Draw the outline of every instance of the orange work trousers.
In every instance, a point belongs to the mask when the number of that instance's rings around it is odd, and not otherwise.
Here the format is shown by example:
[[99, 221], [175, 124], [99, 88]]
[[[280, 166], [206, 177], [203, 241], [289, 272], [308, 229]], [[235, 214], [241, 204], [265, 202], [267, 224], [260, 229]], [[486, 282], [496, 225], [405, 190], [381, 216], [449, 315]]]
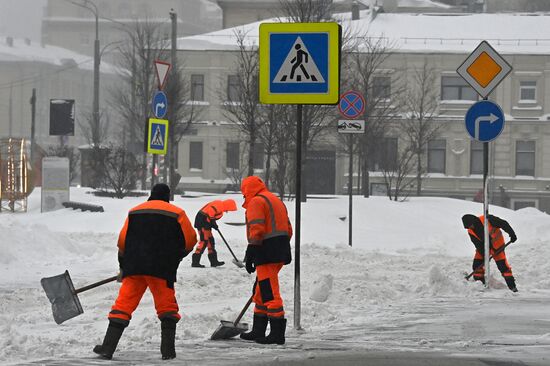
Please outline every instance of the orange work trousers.
[[257, 278], [257, 282], [254, 293], [253, 300], [255, 304], [254, 311], [255, 315], [266, 316], [270, 318], [284, 318], [285, 313], [284, 312], [283, 301], [280, 294], [278, 274], [283, 266], [283, 263], [275, 263], [273, 264], [268, 264], [258, 265], [256, 268]]
[[[513, 276], [512, 269], [507, 260], [506, 255], [504, 250], [494, 256], [494, 252], [502, 246], [500, 246], [494, 250], [491, 247], [490, 251], [490, 255], [493, 255], [493, 259], [497, 265], [498, 268], [504, 278]], [[480, 252], [476, 250], [474, 257], [473, 263], [474, 275], [474, 279], [479, 280], [483, 279], [485, 275], [484, 260], [484, 256]]]
[[199, 237], [200, 239], [198, 244], [195, 250], [195, 254], [200, 254], [201, 256], [207, 247], [208, 249], [208, 254], [216, 253], [215, 246], [215, 242], [213, 237], [212, 232], [210, 229], [206, 229], [202, 228], [197, 230], [199, 230]]
[[111, 309], [108, 318], [127, 324], [128, 324], [146, 289], [149, 288], [153, 296], [155, 306], [157, 314], [160, 320], [167, 318], [171, 318], [178, 322], [181, 317], [175, 295], [175, 289], [169, 288], [165, 279], [146, 275], [133, 275], [123, 278], [118, 297]]

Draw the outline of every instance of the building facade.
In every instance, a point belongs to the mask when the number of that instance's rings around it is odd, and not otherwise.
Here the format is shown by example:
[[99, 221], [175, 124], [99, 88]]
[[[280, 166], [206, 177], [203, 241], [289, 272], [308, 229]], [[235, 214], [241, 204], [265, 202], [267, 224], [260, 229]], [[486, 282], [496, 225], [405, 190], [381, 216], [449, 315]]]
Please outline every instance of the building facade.
[[[392, 53], [384, 63], [382, 76], [394, 73], [398, 77], [388, 77], [388, 87], [399, 87], [392, 84], [404, 78], [410, 83], [415, 72], [426, 62], [434, 67], [438, 100], [437, 115], [433, 122], [442, 126], [438, 137], [429, 143], [424, 155], [424, 165], [427, 169], [422, 188], [422, 195], [452, 197], [473, 200], [482, 188], [483, 158], [482, 146], [467, 135], [464, 125], [464, 117], [467, 109], [480, 98], [455, 72], [458, 67], [483, 39], [488, 39], [513, 67], [513, 71], [489, 97], [503, 108], [507, 123], [502, 134], [490, 147], [490, 198], [493, 203], [517, 209], [530, 206], [550, 212], [550, 57], [550, 42], [538, 38], [541, 30], [550, 27], [550, 15], [528, 16], [491, 14], [426, 16], [415, 14], [362, 14], [362, 18], [351, 23], [369, 29], [370, 36], [383, 34], [393, 46]], [[184, 177], [181, 181], [191, 183], [191, 178], [208, 185], [209, 181], [231, 183], [226, 168], [236, 160], [229, 155], [236, 150], [234, 143], [242, 139], [236, 127], [232, 127], [224, 115], [222, 106], [228, 99], [237, 56], [233, 30], [229, 29], [214, 34], [182, 38], [178, 42], [179, 56], [186, 61], [186, 72], [190, 74], [192, 91], [206, 108], [202, 118], [204, 122], [195, 124], [195, 133], [183, 139], [179, 149], [179, 172]], [[308, 154], [310, 169], [321, 171], [313, 181], [328, 180], [319, 187], [309, 187], [311, 193], [343, 194], [347, 188], [347, 156], [340, 144], [335, 129], [321, 140]], [[396, 154], [404, 139], [397, 128], [389, 128], [385, 154]], [[383, 194], [386, 187], [381, 173], [375, 166], [370, 173], [370, 190], [372, 194]], [[498, 25], [495, 29], [472, 36], [476, 24], [491, 22]], [[257, 42], [258, 22], [245, 26], [251, 44]], [[517, 37], [512, 40], [510, 33]]]

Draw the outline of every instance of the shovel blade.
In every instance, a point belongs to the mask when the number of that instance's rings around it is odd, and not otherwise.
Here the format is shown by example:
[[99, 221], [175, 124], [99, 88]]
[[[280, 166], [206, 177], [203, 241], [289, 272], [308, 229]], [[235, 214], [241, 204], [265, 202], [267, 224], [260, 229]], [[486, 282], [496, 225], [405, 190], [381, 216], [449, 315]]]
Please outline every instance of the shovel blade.
[[236, 326], [232, 321], [226, 321], [222, 320], [221, 323], [212, 335], [210, 339], [213, 340], [218, 340], [229, 339], [238, 335], [248, 330], [248, 323], [239, 323], [238, 322]]
[[54, 321], [58, 324], [84, 313], [79, 300], [75, 292], [75, 289], [69, 274], [67, 270], [63, 274], [51, 277], [41, 279], [41, 284], [48, 298], [52, 305], [52, 310]]
[[235, 259], [232, 260], [232, 261], [236, 266], [240, 268], [244, 268], [245, 266], [243, 262]]

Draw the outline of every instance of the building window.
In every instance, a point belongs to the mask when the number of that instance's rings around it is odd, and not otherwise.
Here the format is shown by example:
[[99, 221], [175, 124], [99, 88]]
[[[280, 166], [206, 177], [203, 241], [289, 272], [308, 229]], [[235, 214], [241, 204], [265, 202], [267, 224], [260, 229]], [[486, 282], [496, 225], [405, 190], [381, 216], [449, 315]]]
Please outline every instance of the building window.
[[373, 79], [373, 97], [376, 99], [384, 99], [388, 100], [391, 96], [391, 77], [387, 76], [374, 76]]
[[472, 140], [470, 147], [470, 174], [483, 174], [483, 143], [476, 140]]
[[398, 146], [398, 138], [384, 138], [379, 144], [378, 146], [373, 146], [368, 155], [368, 160], [369, 170], [374, 171], [392, 171], [397, 168]]
[[446, 163], [446, 139], [438, 139], [436, 140], [432, 140], [428, 142], [428, 165], [427, 169], [429, 173], [445, 173]]
[[474, 101], [478, 100], [478, 95], [474, 89], [470, 86], [469, 86], [465, 80], [458, 76], [442, 76], [441, 81], [441, 100], [470, 100]]
[[195, 169], [202, 170], [203, 164], [203, 143], [201, 142], [193, 141], [191, 142], [190, 143], [190, 152], [189, 156], [190, 160], [190, 169]]
[[227, 88], [227, 100], [230, 101], [235, 102], [239, 102], [240, 100], [239, 85], [239, 76], [237, 75], [228, 75]]
[[516, 175], [535, 176], [535, 141], [516, 141]]
[[196, 101], [203, 101], [204, 99], [204, 75], [200, 74], [192, 74], [191, 77], [191, 100]]
[[261, 170], [264, 169], [264, 151], [263, 144], [261, 143], [255, 143], [253, 146], [253, 169]]
[[226, 148], [226, 168], [231, 169], [239, 169], [240, 167], [240, 163], [239, 165], [240, 159], [240, 155], [239, 157], [240, 151], [240, 143], [238, 142], [228, 142]]
[[520, 81], [520, 101], [529, 101], [531, 102], [536, 101], [536, 81]]

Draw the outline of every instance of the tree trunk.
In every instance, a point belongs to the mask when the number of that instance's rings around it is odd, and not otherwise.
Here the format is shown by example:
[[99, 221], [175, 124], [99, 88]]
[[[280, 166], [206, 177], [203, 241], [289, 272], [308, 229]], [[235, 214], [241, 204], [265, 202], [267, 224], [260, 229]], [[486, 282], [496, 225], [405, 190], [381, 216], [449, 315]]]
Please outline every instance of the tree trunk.
[[421, 196], [421, 190], [422, 180], [421, 173], [422, 171], [421, 154], [418, 153], [417, 156], [417, 175], [416, 180], [417, 186], [416, 190], [417, 192], [417, 196]]
[[368, 164], [368, 160], [365, 155], [363, 158], [363, 168], [362, 185], [362, 189], [363, 197], [368, 198], [369, 196], [369, 179]]
[[252, 131], [250, 133], [249, 147], [248, 164], [248, 176], [250, 176], [254, 175], [254, 147], [256, 138], [255, 133], [256, 132]]
[[272, 152], [270, 148], [267, 152], [266, 162], [265, 177], [265, 183], [268, 189], [269, 189], [270, 185], [271, 173], [271, 158]]

